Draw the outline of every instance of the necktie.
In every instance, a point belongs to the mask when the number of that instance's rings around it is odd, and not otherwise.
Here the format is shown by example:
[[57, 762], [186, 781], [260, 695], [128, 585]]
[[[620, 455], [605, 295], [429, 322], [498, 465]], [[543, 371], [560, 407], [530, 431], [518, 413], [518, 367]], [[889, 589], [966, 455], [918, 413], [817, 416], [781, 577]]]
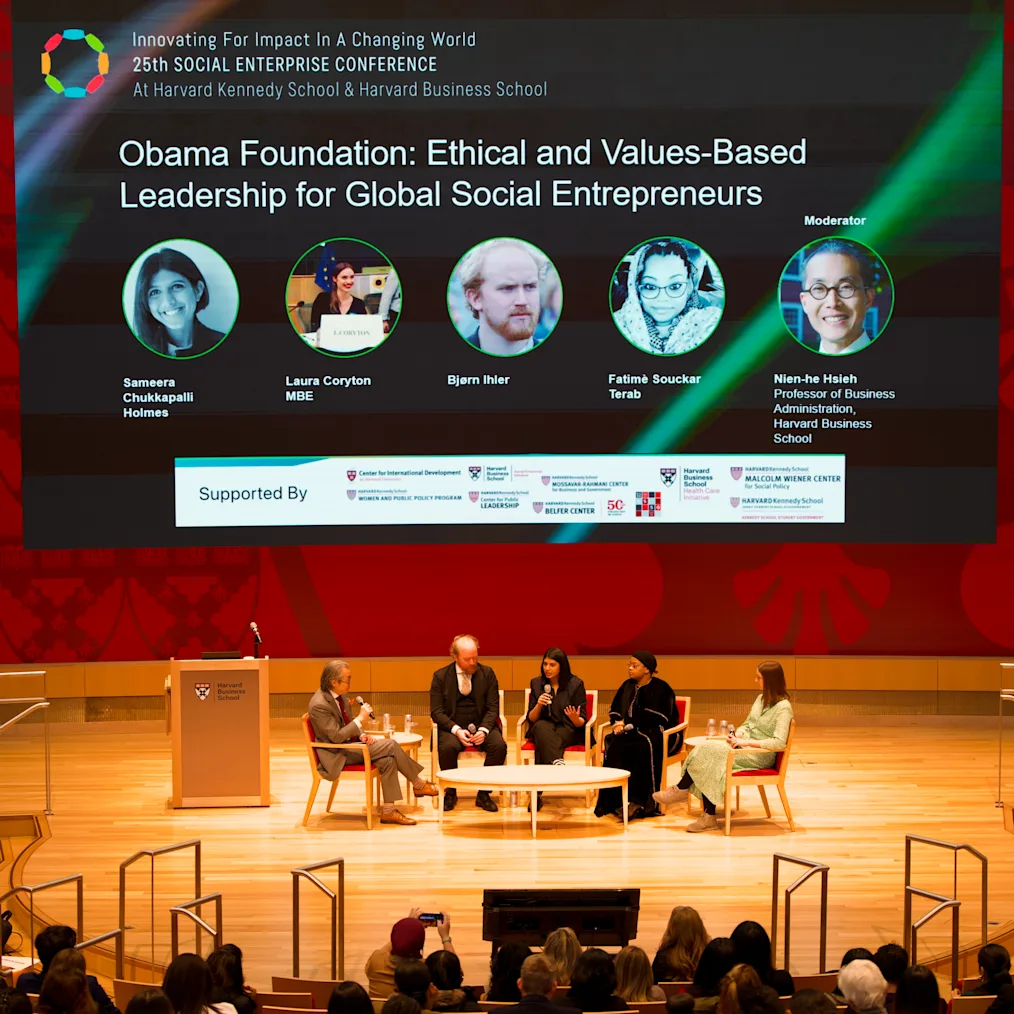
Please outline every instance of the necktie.
[[461, 692], [463, 696], [469, 695], [471, 691], [471, 677], [463, 672], [461, 675]]
[[348, 716], [342, 700], [341, 695], [336, 698], [342, 719], [343, 727], [349, 724]]

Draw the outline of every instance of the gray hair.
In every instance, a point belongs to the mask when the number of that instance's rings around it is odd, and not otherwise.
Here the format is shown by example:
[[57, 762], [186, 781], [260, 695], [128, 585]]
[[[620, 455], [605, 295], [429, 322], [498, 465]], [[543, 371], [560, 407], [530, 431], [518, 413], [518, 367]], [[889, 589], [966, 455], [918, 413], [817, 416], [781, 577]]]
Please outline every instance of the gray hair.
[[852, 1008], [859, 1011], [883, 1007], [888, 985], [878, 966], [871, 960], [859, 959], [851, 962], [838, 972], [838, 989]]
[[339, 679], [343, 671], [351, 668], [348, 662], [340, 659], [336, 659], [328, 662], [323, 669], [320, 682], [320, 688], [323, 693], [327, 694], [331, 692], [331, 683], [335, 680]]

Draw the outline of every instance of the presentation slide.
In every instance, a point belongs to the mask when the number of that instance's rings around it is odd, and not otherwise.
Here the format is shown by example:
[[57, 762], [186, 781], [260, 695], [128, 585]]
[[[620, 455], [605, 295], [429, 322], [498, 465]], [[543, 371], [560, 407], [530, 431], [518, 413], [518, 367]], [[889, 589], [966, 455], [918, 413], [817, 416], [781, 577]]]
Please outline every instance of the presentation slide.
[[631, 10], [575, 2], [473, 7], [448, 1], [345, 7], [325, 1], [13, 1], [13, 35], [25, 546], [33, 548], [302, 544], [632, 541], [995, 542], [1001, 184], [1002, 4], [969, 0], [831, 2], [718, 0], [703, 7], [653, 3]]

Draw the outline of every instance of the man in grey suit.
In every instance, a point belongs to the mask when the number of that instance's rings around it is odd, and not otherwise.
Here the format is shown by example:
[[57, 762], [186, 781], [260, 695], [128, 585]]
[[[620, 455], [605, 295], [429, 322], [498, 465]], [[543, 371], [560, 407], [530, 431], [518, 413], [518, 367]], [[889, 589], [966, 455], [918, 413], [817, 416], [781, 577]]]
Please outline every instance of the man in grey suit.
[[[415, 825], [416, 821], [400, 812], [394, 805], [402, 796], [399, 780], [399, 773], [411, 779], [416, 796], [436, 796], [439, 790], [420, 777], [422, 766], [407, 756], [395, 740], [366, 735], [361, 727], [371, 714], [370, 705], [363, 703], [357, 710], [347, 696], [351, 683], [351, 666], [345, 660], [332, 660], [323, 668], [319, 689], [312, 697], [308, 710], [316, 741], [336, 744], [360, 742], [368, 745], [371, 762], [379, 771], [384, 802], [381, 813], [381, 823]], [[317, 754], [319, 772], [330, 780], [337, 779], [349, 758], [356, 762], [356, 755], [352, 751], [334, 750], [319, 750]]]

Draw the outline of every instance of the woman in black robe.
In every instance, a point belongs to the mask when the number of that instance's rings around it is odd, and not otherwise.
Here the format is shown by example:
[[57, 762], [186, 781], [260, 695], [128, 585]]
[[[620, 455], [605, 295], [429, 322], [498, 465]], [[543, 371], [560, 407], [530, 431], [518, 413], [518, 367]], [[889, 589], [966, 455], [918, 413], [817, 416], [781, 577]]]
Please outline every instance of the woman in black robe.
[[[660, 788], [663, 769], [662, 739], [664, 730], [679, 724], [674, 692], [668, 684], [657, 676], [657, 659], [649, 652], [634, 652], [628, 663], [628, 678], [617, 691], [610, 709], [611, 731], [604, 739], [604, 765], [628, 770], [628, 819], [656, 816], [660, 810], [651, 795]], [[595, 814], [600, 817], [612, 813], [622, 818], [622, 793], [620, 788], [600, 789]], [[670, 737], [669, 752], [678, 752], [682, 742], [682, 734]], [[633, 729], [625, 731], [626, 725], [632, 725]]]

